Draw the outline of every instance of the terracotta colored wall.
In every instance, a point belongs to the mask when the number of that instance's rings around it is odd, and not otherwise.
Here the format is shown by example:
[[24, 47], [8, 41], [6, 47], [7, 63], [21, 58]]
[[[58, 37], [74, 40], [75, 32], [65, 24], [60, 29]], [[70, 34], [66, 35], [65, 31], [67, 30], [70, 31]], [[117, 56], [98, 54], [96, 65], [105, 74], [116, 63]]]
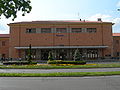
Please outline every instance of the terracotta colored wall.
[[[2, 38], [1, 36], [0, 41], [0, 59], [2, 56], [2, 54], [5, 54], [5, 58], [8, 58], [9, 56], [9, 38], [5, 37], [7, 38]], [[2, 45], [2, 42], [5, 42], [5, 46]]]
[[19, 26], [16, 27], [15, 25], [14, 27], [10, 27], [10, 40], [9, 38], [10, 44], [9, 53], [9, 57], [16, 58], [18, 57], [18, 50], [17, 50], [13, 47], [19, 46]]
[[70, 43], [71, 47], [73, 45], [89, 46], [102, 45], [102, 34], [101, 36], [102, 32], [101, 34], [101, 29], [100, 25], [95, 25], [97, 24], [93, 25], [83, 25], [75, 26], [71, 26], [71, 28], [76, 28], [74, 27], [78, 28], [82, 27], [80, 28], [97, 28], [97, 32], [95, 33], [85, 33], [87, 32], [81, 33], [70, 33]]
[[[69, 24], [54, 25], [52, 24], [46, 25], [46, 24], [41, 25], [37, 24], [38, 25], [31, 24], [27, 24], [29, 25], [18, 25], [14, 26], [14, 25], [11, 26], [10, 41], [10, 57], [14, 57], [15, 58], [19, 57], [18, 50], [17, 50], [13, 47], [25, 46], [29, 46], [29, 44], [32, 44], [32, 46], [54, 46], [58, 45], [71, 46], [78, 46], [76, 45], [85, 46], [96, 46], [94, 45], [101, 46], [101, 45], [110, 46], [106, 49], [100, 51], [102, 51], [104, 55], [103, 56], [107, 55], [111, 55], [112, 53], [112, 24], [73, 24], [75, 25]], [[26, 33], [26, 28], [61, 28], [59, 27], [64, 28], [97, 28], [97, 32], [95, 33]], [[58, 36], [61, 35], [63, 36]]]
[[114, 36], [113, 39], [113, 48], [114, 52], [113, 50], [114, 54], [114, 57], [118, 57], [117, 54], [118, 51], [120, 54], [120, 36]]
[[109, 46], [109, 47], [103, 50], [104, 55], [110, 55], [110, 53], [112, 57], [113, 55], [113, 41], [112, 30], [112, 26], [108, 25], [103, 25], [102, 29], [103, 27], [103, 45]]

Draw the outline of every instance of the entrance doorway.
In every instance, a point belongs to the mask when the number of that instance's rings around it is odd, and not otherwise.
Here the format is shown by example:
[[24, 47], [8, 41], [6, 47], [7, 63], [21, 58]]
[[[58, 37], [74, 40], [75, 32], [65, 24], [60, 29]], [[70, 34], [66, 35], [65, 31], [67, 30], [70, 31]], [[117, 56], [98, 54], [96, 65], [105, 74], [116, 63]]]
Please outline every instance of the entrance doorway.
[[48, 60], [49, 51], [51, 50], [41, 50], [41, 60]]
[[91, 59], [95, 59], [99, 57], [98, 52], [98, 50], [96, 49], [88, 49], [87, 52], [87, 58]]
[[56, 60], [66, 60], [67, 58], [67, 50], [63, 49], [57, 49], [56, 52]]

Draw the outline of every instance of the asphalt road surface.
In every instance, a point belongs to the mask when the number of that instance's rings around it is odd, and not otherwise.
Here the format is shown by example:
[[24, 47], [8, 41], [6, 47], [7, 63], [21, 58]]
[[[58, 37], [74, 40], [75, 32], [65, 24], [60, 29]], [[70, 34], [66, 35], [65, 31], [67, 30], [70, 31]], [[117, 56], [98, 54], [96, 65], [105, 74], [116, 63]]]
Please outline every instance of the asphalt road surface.
[[120, 71], [120, 68], [94, 68], [92, 69], [0, 69], [0, 73], [48, 73], [61, 72], [101, 72], [114, 71]]
[[99, 77], [0, 77], [0, 90], [120, 90], [120, 76], [101, 76]]

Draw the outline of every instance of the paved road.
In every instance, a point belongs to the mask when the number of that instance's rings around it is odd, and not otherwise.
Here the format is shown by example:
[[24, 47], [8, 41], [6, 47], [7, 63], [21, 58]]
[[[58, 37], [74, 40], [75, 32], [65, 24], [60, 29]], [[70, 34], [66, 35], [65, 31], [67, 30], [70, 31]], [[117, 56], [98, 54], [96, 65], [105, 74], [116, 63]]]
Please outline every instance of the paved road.
[[95, 68], [93, 69], [0, 69], [0, 73], [47, 73], [60, 72], [100, 72], [113, 71], [120, 71], [120, 68]]
[[120, 76], [102, 76], [100, 77], [0, 77], [0, 90], [120, 90]]

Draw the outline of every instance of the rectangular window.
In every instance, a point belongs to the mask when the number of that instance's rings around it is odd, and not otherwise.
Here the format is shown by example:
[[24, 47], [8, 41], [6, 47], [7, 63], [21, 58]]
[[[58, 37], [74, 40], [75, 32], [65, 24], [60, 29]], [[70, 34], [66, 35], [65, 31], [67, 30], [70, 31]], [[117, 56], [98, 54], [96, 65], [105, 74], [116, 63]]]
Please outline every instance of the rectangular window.
[[36, 28], [27, 28], [26, 31], [26, 33], [36, 33]]
[[82, 28], [82, 32], [87, 32], [87, 28]]
[[5, 46], [5, 41], [2, 41], [2, 46]]
[[41, 33], [51, 33], [51, 28], [41, 28]]
[[67, 29], [65, 28], [56, 28], [56, 33], [67, 33]]
[[95, 33], [97, 31], [96, 28], [87, 28], [87, 32], [91, 33]]
[[82, 32], [82, 28], [72, 28], [71, 32], [74, 33], [81, 33]]

